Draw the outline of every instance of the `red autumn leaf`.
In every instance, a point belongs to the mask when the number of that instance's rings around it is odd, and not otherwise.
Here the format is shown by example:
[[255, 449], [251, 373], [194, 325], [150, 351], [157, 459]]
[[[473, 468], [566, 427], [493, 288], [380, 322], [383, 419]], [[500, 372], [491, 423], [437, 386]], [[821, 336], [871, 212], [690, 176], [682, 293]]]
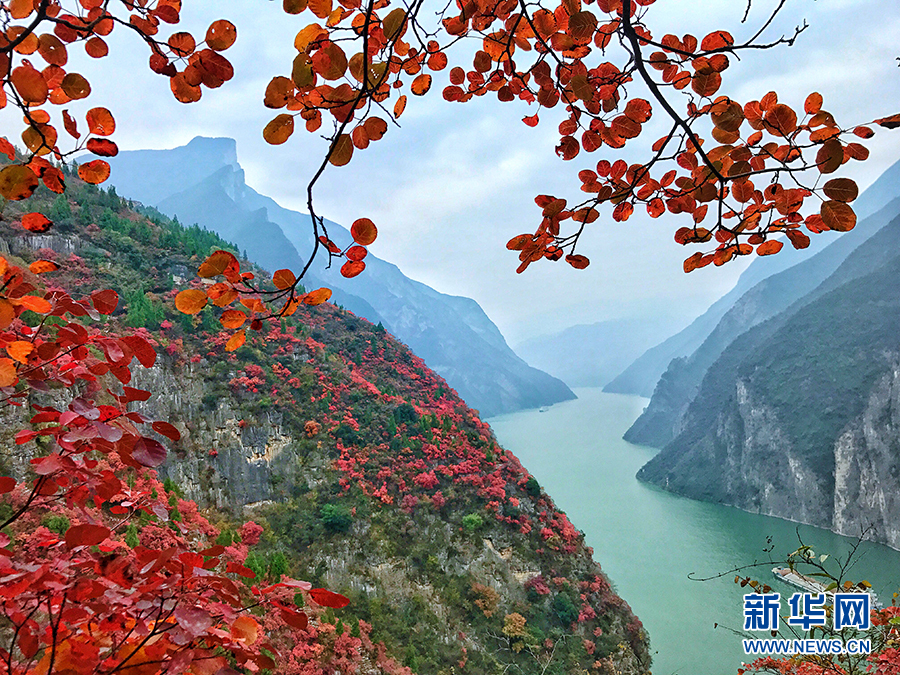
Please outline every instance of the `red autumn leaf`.
[[342, 608], [350, 604], [350, 600], [344, 596], [325, 589], [319, 588], [309, 590], [310, 597], [318, 604], [326, 607], [335, 608]]
[[98, 312], [105, 315], [109, 315], [113, 313], [118, 305], [119, 297], [115, 291], [110, 289], [95, 291], [91, 293], [91, 301]]
[[157, 421], [152, 424], [153, 430], [175, 442], [180, 441], [181, 435], [177, 428], [167, 422], [161, 421]]
[[183, 604], [175, 608], [173, 616], [180, 627], [184, 630], [186, 634], [192, 638], [196, 638], [204, 633], [213, 626], [214, 621], [210, 613], [203, 608]]
[[35, 213], [28, 213], [23, 215], [21, 221], [23, 228], [31, 232], [38, 233], [43, 233], [48, 231], [52, 226], [52, 222], [42, 214], [34, 212]]
[[578, 254], [570, 254], [565, 257], [566, 262], [567, 262], [573, 267], [577, 269], [583, 269], [587, 267], [590, 263], [589, 259], [585, 256]]
[[769, 240], [759, 245], [756, 250], [757, 254], [761, 256], [770, 255], [777, 253], [783, 248], [783, 242], [772, 239], [774, 240]]
[[9, 476], [2, 476], [0, 479], [0, 494], [5, 494], [10, 492], [17, 486], [17, 481], [13, 478]]
[[87, 149], [94, 154], [103, 157], [115, 157], [118, 153], [118, 146], [112, 141], [106, 139], [90, 138], [87, 143]]
[[85, 524], [72, 526], [65, 532], [65, 542], [67, 547], [72, 548], [79, 546], [91, 546], [101, 544], [111, 533], [110, 529], [101, 525]]
[[362, 218], [355, 220], [351, 227], [351, 235], [356, 243], [365, 246], [371, 245], [377, 239], [377, 229], [373, 222], [367, 218]]
[[302, 630], [306, 629], [308, 625], [308, 618], [306, 614], [302, 612], [298, 612], [285, 608], [281, 608], [281, 618], [290, 626]]
[[360, 274], [365, 268], [367, 264], [363, 261], [347, 261], [342, 266], [340, 271], [342, 276], [346, 278], [352, 278]]
[[133, 459], [144, 466], [151, 467], [157, 467], [165, 460], [167, 453], [166, 449], [157, 441], [153, 439], [145, 437], [141, 437], [137, 442], [131, 454]]

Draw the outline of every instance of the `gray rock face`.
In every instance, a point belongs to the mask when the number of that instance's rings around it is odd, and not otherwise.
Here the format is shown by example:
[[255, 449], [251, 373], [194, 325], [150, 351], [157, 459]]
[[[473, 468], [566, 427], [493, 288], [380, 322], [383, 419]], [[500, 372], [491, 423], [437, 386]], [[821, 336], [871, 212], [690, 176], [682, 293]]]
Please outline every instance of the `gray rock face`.
[[[680, 494], [822, 527], [850, 536], [864, 534], [868, 538], [900, 549], [900, 285], [900, 261], [892, 240], [900, 229], [897, 219], [856, 252], [804, 305], [761, 324], [730, 345], [710, 368], [684, 415], [683, 430], [640, 470], [638, 477]], [[857, 276], [859, 270], [868, 268], [869, 274]]]

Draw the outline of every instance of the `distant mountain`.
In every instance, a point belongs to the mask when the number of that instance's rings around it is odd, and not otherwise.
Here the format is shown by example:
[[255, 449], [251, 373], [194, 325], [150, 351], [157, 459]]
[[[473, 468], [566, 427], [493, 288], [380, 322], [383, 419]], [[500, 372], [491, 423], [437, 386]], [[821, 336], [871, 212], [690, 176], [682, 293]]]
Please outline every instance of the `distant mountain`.
[[[743, 296], [761, 281], [771, 277], [814, 256], [829, 246], [845, 239], [844, 235], [830, 233], [812, 238], [808, 249], [786, 251], [779, 255], [756, 258], [742, 274], [734, 288], [716, 302], [701, 316], [685, 329], [644, 353], [603, 389], [607, 392], [633, 394], [649, 397], [654, 393], [657, 383], [673, 359], [691, 356], [710, 335], [725, 315]], [[900, 162], [897, 162], [882, 174], [859, 198], [853, 205], [860, 222], [879, 211], [900, 194]], [[843, 245], [844, 256], [862, 241], [859, 225]], [[786, 305], [801, 296], [803, 292], [792, 295]], [[813, 286], [830, 273], [831, 269], [817, 278]], [[695, 387], [700, 382], [697, 378], [688, 388]], [[644, 436], [634, 442], [648, 442]], [[748, 323], [744, 330], [754, 324]], [[869, 230], [869, 235], [876, 230]]]
[[516, 346], [514, 350], [531, 364], [561, 379], [572, 387], [604, 386], [621, 371], [623, 364], [629, 363], [673, 329], [672, 318], [651, 317], [603, 321], [593, 324], [573, 326], [554, 334], [533, 338]]
[[[473, 300], [446, 295], [404, 276], [397, 267], [369, 254], [365, 274], [348, 281], [336, 269], [326, 270], [319, 264], [305, 280], [306, 286], [328, 286], [334, 290], [332, 301], [375, 323], [380, 323], [426, 361], [429, 366], [447, 380], [467, 403], [486, 416], [552, 404], [575, 396], [563, 382], [527, 364], [509, 348], [500, 332]], [[237, 244], [254, 262], [271, 271], [281, 268], [300, 269], [313, 242], [309, 215], [285, 209], [246, 185], [233, 139], [197, 137], [185, 146], [169, 150], [126, 151], [111, 159], [112, 182], [120, 195], [137, 200], [187, 224], [196, 223]], [[327, 224], [331, 238], [342, 246], [351, 240], [348, 230], [330, 220]]]
[[662, 447], [680, 433], [684, 416], [690, 402], [694, 397], [706, 372], [727, 347], [739, 336], [755, 325], [786, 310], [793, 304], [795, 310], [800, 298], [810, 293], [836, 270], [852, 251], [881, 229], [900, 212], [900, 200], [895, 200], [876, 214], [867, 218], [855, 228], [856, 238], [841, 237], [812, 258], [760, 282], [740, 297], [724, 315], [712, 332], [690, 357], [674, 359], [658, 382], [650, 402], [645, 410], [623, 437], [631, 443]]
[[871, 524], [877, 529], [868, 536], [900, 549], [900, 282], [900, 215], [853, 251], [822, 284], [780, 313], [749, 330], [728, 345], [706, 373], [684, 416], [680, 433], [638, 473], [639, 478], [684, 495], [825, 527], [854, 537]]

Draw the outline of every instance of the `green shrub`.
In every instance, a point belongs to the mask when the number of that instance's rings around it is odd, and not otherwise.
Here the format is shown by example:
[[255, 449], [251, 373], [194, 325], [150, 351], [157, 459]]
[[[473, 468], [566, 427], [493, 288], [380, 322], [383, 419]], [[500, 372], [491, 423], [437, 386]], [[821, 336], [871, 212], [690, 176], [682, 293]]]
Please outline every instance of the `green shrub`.
[[462, 519], [462, 524], [466, 532], [472, 533], [482, 527], [483, 523], [483, 519], [478, 513], [471, 513], [466, 515]]

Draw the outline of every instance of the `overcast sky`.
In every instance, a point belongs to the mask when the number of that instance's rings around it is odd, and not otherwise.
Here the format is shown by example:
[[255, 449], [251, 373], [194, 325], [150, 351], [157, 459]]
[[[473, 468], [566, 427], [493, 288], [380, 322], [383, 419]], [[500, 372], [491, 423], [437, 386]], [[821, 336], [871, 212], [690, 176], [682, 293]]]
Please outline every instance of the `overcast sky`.
[[[655, 221], [636, 215], [624, 225], [603, 218], [592, 225], [578, 251], [591, 257], [591, 267], [579, 272], [564, 264], [535, 264], [524, 275], [516, 275], [517, 257], [504, 248], [512, 235], [533, 231], [541, 215], [533, 196], [544, 192], [580, 201], [576, 172], [609, 155], [602, 150], [564, 163], [554, 155], [559, 118], [543, 113], [540, 127], [529, 129], [519, 120], [535, 111], [519, 101], [502, 105], [487, 96], [464, 105], [446, 103], [441, 96], [449, 70], [437, 74], [429, 96], [411, 99], [398, 129], [394, 129], [342, 168], [330, 167], [316, 194], [320, 214], [347, 225], [359, 216], [371, 216], [381, 232], [371, 251], [438, 290], [475, 298], [512, 343], [580, 323], [653, 314], [672, 315], [685, 325], [731, 287], [742, 267], [735, 264], [683, 274], [680, 261], [692, 252], [674, 243], [672, 236], [681, 219], [670, 216]], [[290, 75], [293, 35], [313, 17], [283, 15], [280, 1], [258, 0], [184, 1], [183, 24], [201, 36], [210, 20], [227, 17], [238, 26], [238, 42], [226, 54], [236, 67], [236, 78], [217, 91], [204, 89], [202, 101], [187, 107], [173, 100], [166, 80], [147, 71], [147, 50], [125, 34], [113, 41], [111, 57], [76, 68], [90, 79], [94, 91], [85, 108], [104, 104], [115, 113], [118, 124], [114, 138], [122, 149], [168, 148], [184, 144], [197, 135], [235, 137], [248, 184], [287, 207], [305, 211], [304, 187], [325, 149], [324, 141], [299, 130], [284, 146], [271, 147], [262, 140], [261, 129], [275, 114], [261, 105], [266, 84], [274, 74]], [[900, 14], [892, 1], [877, 0], [788, 0], [779, 23], [768, 33], [773, 39], [806, 20], [811, 25], [794, 47], [750, 54], [727, 71], [722, 93], [745, 101], [775, 89], [782, 101], [800, 107], [808, 91], [819, 90], [840, 124], [849, 125], [900, 112]], [[743, 0], [657, 0], [646, 21], [656, 35], [692, 33], [701, 37], [712, 29], [727, 28], [739, 39], [753, 31], [774, 2], [755, 0], [749, 22], [742, 26]], [[864, 186], [900, 156], [900, 131], [882, 131], [869, 143], [871, 158], [841, 171]], [[2, 130], [18, 139], [17, 117], [7, 109]], [[662, 135], [653, 128], [645, 136], [651, 141]]]

